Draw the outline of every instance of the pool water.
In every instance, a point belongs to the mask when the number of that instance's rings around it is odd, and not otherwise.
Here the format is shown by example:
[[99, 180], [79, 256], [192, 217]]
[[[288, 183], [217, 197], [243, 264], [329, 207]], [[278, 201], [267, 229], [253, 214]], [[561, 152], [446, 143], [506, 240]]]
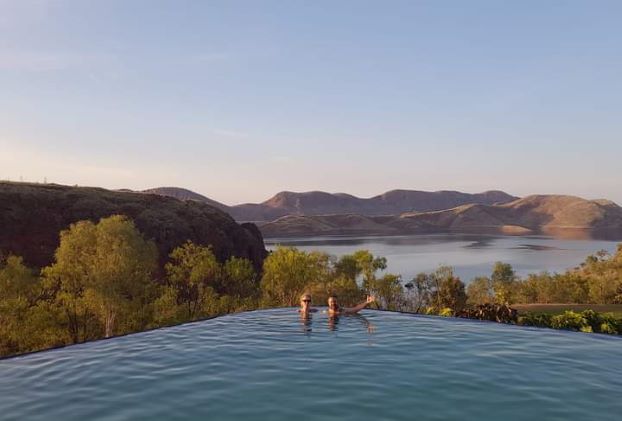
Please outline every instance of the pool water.
[[189, 324], [23, 356], [0, 361], [0, 418], [33, 420], [204, 419], [217, 420], [240, 419], [285, 420], [301, 419], [344, 420], [471, 420], [615, 420], [622, 414], [622, 340], [617, 337], [502, 325], [493, 323], [365, 310], [361, 314], [332, 320], [325, 314], [315, 313], [311, 320], [301, 320], [295, 309], [277, 309], [242, 313]]

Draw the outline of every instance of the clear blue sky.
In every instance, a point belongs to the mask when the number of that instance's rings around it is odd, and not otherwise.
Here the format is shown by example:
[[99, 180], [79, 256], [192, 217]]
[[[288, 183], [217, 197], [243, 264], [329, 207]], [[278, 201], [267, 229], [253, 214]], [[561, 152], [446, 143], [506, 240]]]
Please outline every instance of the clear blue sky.
[[280, 190], [347, 192], [366, 197], [394, 188], [477, 191], [500, 188], [514, 194], [559, 193], [622, 201], [622, 2], [618, 1], [246, 1], [56, 1], [0, 0], [0, 178], [101, 186], [111, 188], [186, 187], [228, 204], [263, 200]]

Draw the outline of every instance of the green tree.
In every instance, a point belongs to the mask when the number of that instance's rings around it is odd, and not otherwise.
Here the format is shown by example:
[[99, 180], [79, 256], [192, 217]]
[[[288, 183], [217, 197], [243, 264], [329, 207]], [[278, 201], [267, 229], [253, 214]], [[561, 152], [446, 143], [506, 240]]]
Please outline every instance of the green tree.
[[468, 284], [467, 289], [468, 304], [478, 305], [490, 303], [494, 302], [494, 296], [491, 279], [485, 277], [476, 277]]
[[435, 301], [439, 310], [445, 308], [450, 308], [456, 313], [460, 311], [465, 307], [467, 299], [464, 283], [451, 272], [447, 273], [443, 273], [439, 280]]
[[165, 265], [169, 285], [172, 289], [176, 304], [181, 306], [185, 311], [184, 320], [192, 320], [209, 315], [208, 304], [216, 298], [215, 289], [218, 288], [221, 277], [221, 267], [211, 248], [188, 242], [174, 250], [170, 255], [171, 261]]
[[512, 304], [514, 300], [514, 290], [516, 278], [515, 272], [510, 264], [500, 262], [496, 262], [493, 268], [491, 279], [496, 301], [500, 303]]
[[21, 257], [9, 255], [5, 262], [0, 262], [0, 355], [8, 355], [27, 348], [25, 342], [28, 338], [24, 333], [28, 327], [27, 320], [32, 308], [36, 303], [38, 295], [38, 282], [34, 272], [25, 266]]
[[425, 309], [432, 306], [433, 295], [435, 288], [435, 281], [432, 276], [426, 273], [419, 273], [418, 275], [405, 285], [406, 290], [405, 297], [405, 306], [408, 311], [412, 311], [416, 313], [420, 313]]
[[44, 290], [58, 308], [61, 315], [59, 322], [66, 330], [72, 344], [100, 337], [100, 326], [95, 313], [85, 298], [85, 291], [93, 282], [93, 260], [94, 252], [97, 242], [96, 228], [95, 224], [89, 221], [79, 221], [60, 233], [60, 244], [55, 253], [55, 262], [42, 270]]
[[404, 299], [404, 291], [400, 275], [386, 274], [380, 278], [375, 277], [367, 283], [368, 292], [376, 297], [376, 302], [381, 308], [389, 310], [401, 310]]
[[222, 276], [218, 291], [221, 294], [239, 297], [247, 297], [256, 296], [258, 292], [258, 287], [257, 276], [251, 261], [247, 259], [235, 257], [232, 257], [224, 263], [222, 270]]
[[150, 318], [148, 313], [149, 305], [155, 298], [156, 289], [151, 277], [157, 265], [157, 251], [154, 243], [144, 239], [131, 220], [124, 216], [114, 215], [102, 219], [96, 225], [88, 221], [83, 221], [72, 225], [68, 230], [61, 233], [61, 242], [55, 256], [55, 263], [43, 271], [45, 275], [57, 291], [57, 298], [66, 311], [69, 331], [75, 343], [86, 338], [90, 318], [93, 313], [102, 325], [105, 338], [115, 334], [144, 329]]
[[264, 271], [261, 281], [261, 287], [266, 305], [274, 305], [293, 306], [298, 304], [300, 295], [308, 289], [313, 288], [315, 283], [326, 285], [332, 278], [329, 255], [323, 253], [313, 252], [307, 253], [292, 247], [285, 247], [279, 246], [265, 259], [263, 267]]
[[356, 262], [358, 272], [363, 278], [363, 288], [368, 289], [367, 284], [373, 282], [375, 279], [377, 271], [387, 269], [387, 260], [383, 257], [377, 257], [375, 256], [367, 250], [357, 250], [352, 256]]

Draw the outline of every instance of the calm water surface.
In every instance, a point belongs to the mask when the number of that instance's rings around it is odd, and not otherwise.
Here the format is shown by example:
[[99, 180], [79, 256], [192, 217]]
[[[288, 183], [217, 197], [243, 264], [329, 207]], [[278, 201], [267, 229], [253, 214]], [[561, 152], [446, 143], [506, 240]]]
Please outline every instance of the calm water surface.
[[336, 256], [350, 253], [359, 249], [367, 249], [375, 255], [387, 257], [388, 261], [388, 270], [401, 275], [406, 280], [411, 280], [418, 272], [431, 272], [441, 264], [453, 266], [456, 272], [463, 280], [467, 281], [477, 276], [489, 275], [495, 262], [500, 261], [511, 264], [520, 276], [543, 271], [560, 272], [578, 265], [589, 255], [601, 250], [615, 252], [618, 241], [562, 239], [544, 236], [523, 236], [517, 237], [505, 236], [456, 234], [367, 237], [319, 237], [266, 239], [267, 249], [273, 249], [278, 244], [295, 246], [305, 251], [320, 250]]
[[616, 420], [622, 412], [622, 339], [600, 335], [533, 329], [466, 320], [429, 317], [365, 310], [362, 317], [351, 316], [332, 321], [324, 314], [315, 314], [312, 320], [302, 322], [294, 308], [243, 313], [181, 326], [64, 348], [0, 361], [0, 419], [35, 420], [152, 420], [156, 419], [265, 420], [319, 419], [326, 420], [476, 420]]

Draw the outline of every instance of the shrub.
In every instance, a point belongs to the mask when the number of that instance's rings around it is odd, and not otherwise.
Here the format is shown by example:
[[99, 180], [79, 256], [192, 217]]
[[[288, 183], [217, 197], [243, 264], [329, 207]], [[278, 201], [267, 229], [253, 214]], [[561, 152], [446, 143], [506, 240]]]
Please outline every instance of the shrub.
[[526, 326], [545, 327], [551, 327], [551, 323], [552, 315], [547, 313], [527, 313], [521, 316], [520, 316], [518, 320], [518, 324]]

